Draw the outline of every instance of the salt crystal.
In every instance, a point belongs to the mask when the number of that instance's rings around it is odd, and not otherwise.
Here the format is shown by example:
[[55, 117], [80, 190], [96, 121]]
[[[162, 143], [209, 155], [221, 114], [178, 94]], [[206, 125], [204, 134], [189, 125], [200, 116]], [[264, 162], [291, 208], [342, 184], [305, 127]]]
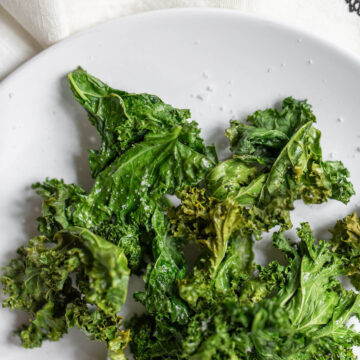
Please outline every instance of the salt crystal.
[[197, 100], [198, 98], [200, 101], [204, 101], [204, 96], [201, 94], [197, 94], [196, 98], [197, 96]]
[[312, 59], [309, 59], [308, 62], [308, 64], [312, 65], [314, 62]]
[[199, 45], [199, 40], [198, 42], [197, 40], [192, 43], [195, 45]]
[[13, 98], [15, 94], [13, 93], [9, 93], [8, 95], [9, 99], [12, 99]]
[[224, 107], [223, 106], [219, 106], [219, 110], [222, 111], [224, 110]]
[[208, 92], [213, 92], [215, 87], [213, 86], [215, 85], [208, 85], [207, 84], [206, 89]]
[[202, 74], [203, 77], [207, 79], [209, 78], [209, 75], [205, 70]]
[[337, 122], [342, 123], [344, 122], [344, 119], [342, 117], [338, 117], [337, 120]]
[[271, 68], [268, 68], [267, 71], [269, 74], [271, 72]]

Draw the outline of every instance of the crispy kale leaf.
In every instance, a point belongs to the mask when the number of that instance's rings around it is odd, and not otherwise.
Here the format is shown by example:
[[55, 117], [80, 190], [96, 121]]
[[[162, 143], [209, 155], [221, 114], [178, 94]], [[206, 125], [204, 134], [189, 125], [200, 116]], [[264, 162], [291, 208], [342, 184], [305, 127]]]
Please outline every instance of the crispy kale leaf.
[[131, 94], [111, 88], [79, 68], [69, 75], [70, 85], [76, 98], [88, 111], [90, 120], [100, 134], [102, 143], [99, 151], [90, 150], [90, 166], [96, 179], [94, 186], [88, 194], [77, 185], [54, 179], [33, 185], [37, 192], [43, 199], [42, 216], [38, 218], [40, 235], [18, 250], [20, 257], [11, 261], [2, 278], [8, 297], [3, 304], [29, 312], [31, 323], [20, 331], [24, 346], [40, 346], [43, 339], [58, 340], [72, 325], [81, 328], [90, 338], [107, 342], [113, 359], [123, 359], [122, 350], [129, 341], [129, 333], [120, 331], [121, 320], [116, 315], [125, 299], [129, 270], [140, 271], [144, 263], [144, 253], [149, 247], [153, 249], [153, 264], [149, 265], [146, 274], [146, 292], [137, 296], [151, 313], [160, 312], [165, 321], [184, 323], [188, 316], [188, 307], [178, 295], [177, 281], [185, 276], [186, 266], [178, 240], [168, 236], [168, 224], [163, 211], [170, 203], [164, 196], [201, 182], [207, 171], [217, 163], [215, 148], [204, 145], [196, 122], [187, 122], [191, 112], [173, 108], [154, 96], [146, 94]]
[[[146, 360], [151, 359], [190, 359], [194, 360], [255, 359], [310, 360], [321, 359], [356, 360], [351, 347], [360, 344], [360, 334], [346, 324], [351, 316], [360, 317], [360, 296], [343, 288], [336, 278], [343, 270], [343, 259], [332, 251], [328, 243], [321, 241], [316, 244], [308, 224], [302, 224], [298, 231], [301, 242], [291, 245], [281, 233], [276, 233], [273, 239], [274, 245], [283, 252], [287, 260], [287, 265], [281, 265], [276, 261], [260, 269], [259, 274], [241, 283], [237, 292], [238, 296], [218, 298], [216, 302], [204, 304], [193, 313], [185, 327], [173, 326], [155, 317], [146, 316], [133, 318], [129, 325], [134, 340], [130, 345], [136, 359]], [[247, 283], [257, 284], [262, 285], [267, 296], [245, 302], [241, 296], [250, 289], [243, 285]]]
[[39, 224], [38, 229], [40, 233], [50, 238], [52, 238], [56, 232], [74, 225], [80, 225], [80, 221], [78, 219], [74, 219], [73, 214], [71, 210], [75, 205], [84, 201], [86, 197], [86, 192], [79, 186], [75, 184], [65, 184], [63, 180], [51, 179], [47, 179], [42, 183], [36, 183], [32, 186], [36, 191], [37, 194], [41, 196], [43, 200], [42, 205], [42, 216], [37, 219]]
[[179, 280], [185, 277], [187, 266], [179, 241], [168, 234], [168, 222], [162, 210], [156, 209], [152, 218], [152, 223], [155, 234], [152, 245], [154, 262], [148, 265], [144, 279], [145, 283], [145, 292], [139, 292], [135, 293], [135, 299], [144, 304], [149, 314], [160, 318], [164, 317], [174, 323], [183, 324], [187, 322], [189, 315], [188, 307], [180, 297], [177, 285]]
[[353, 187], [348, 179], [349, 175], [348, 171], [341, 162], [323, 162], [321, 153], [320, 140], [321, 135], [320, 131], [312, 127], [311, 123], [307, 123], [297, 131], [283, 149], [274, 163], [268, 175], [263, 187], [259, 200], [260, 204], [268, 204], [275, 196], [283, 196], [292, 193], [294, 200], [300, 198], [306, 203], [321, 203], [327, 201], [328, 197], [347, 204], [354, 193]]
[[[53, 237], [55, 233], [63, 229], [67, 229], [71, 226], [81, 226], [84, 224], [82, 211], [75, 212], [75, 207], [80, 208], [83, 206], [86, 209], [87, 196], [84, 190], [80, 187], [74, 184], [65, 184], [63, 180], [51, 179], [47, 179], [42, 183], [37, 183], [32, 186], [43, 199], [42, 208], [42, 216], [38, 218], [39, 225], [38, 228], [39, 232], [49, 238]], [[140, 243], [138, 226], [130, 225], [123, 225], [115, 224], [111, 221], [101, 220], [94, 219], [92, 225], [89, 229], [96, 234], [122, 248], [128, 260], [128, 266], [133, 271], [138, 270], [143, 263], [143, 248]]]
[[193, 136], [194, 127], [190, 126], [176, 127], [169, 131], [154, 134], [150, 133], [146, 135], [143, 141], [136, 144], [121, 156], [116, 159], [111, 165], [98, 175], [94, 186], [86, 200], [86, 203], [75, 205], [75, 213], [78, 218], [82, 217], [83, 225], [87, 227], [105, 220], [115, 217], [117, 222], [128, 224], [134, 223], [149, 228], [151, 224], [151, 217], [154, 210], [165, 194], [171, 194], [187, 185], [195, 185], [201, 181], [207, 170], [214, 166], [213, 162], [204, 154], [193, 149], [193, 143], [186, 144]]
[[[229, 139], [234, 156], [248, 164], [258, 163], [264, 165], [261, 172], [266, 174], [266, 180], [262, 185], [261, 192], [257, 203], [260, 207], [270, 203], [276, 197], [290, 197], [294, 200], [302, 198], [306, 203], [321, 203], [330, 198], [341, 201], [346, 204], [354, 193], [353, 187], [348, 179], [349, 173], [340, 161], [323, 161], [320, 144], [321, 132], [313, 127], [316, 119], [306, 101], [299, 101], [292, 98], [286, 98], [283, 102], [281, 113], [274, 109], [268, 109], [264, 111], [258, 111], [248, 117], [249, 124], [245, 124], [238, 121], [231, 121], [231, 127], [225, 132]], [[222, 182], [226, 186], [227, 174]], [[217, 173], [216, 168], [212, 172]]]
[[[216, 297], [233, 296], [239, 283], [251, 278], [251, 274], [255, 270], [252, 263], [253, 257], [252, 247], [253, 241], [253, 236], [260, 237], [262, 231], [267, 231], [280, 224], [288, 228], [290, 221], [286, 201], [277, 199], [263, 209], [252, 206], [246, 206], [239, 204], [236, 198], [229, 198], [223, 201], [207, 195], [205, 189], [187, 187], [177, 194], [182, 203], [179, 207], [170, 209], [168, 215], [170, 219], [172, 235], [184, 241], [193, 241], [198, 245], [202, 252], [194, 268], [190, 274], [179, 282], [180, 296], [187, 301], [192, 308], [197, 308], [198, 301], [208, 303], [217, 302]], [[263, 287], [246, 281], [246, 286], [248, 287], [247, 298], [261, 298], [265, 293]]]
[[[179, 296], [190, 306], [186, 327], [181, 328], [181, 324], [172, 325], [170, 332], [166, 330], [171, 324], [168, 319], [161, 317], [163, 310], [152, 309], [149, 317], [135, 318], [131, 324], [131, 330], [134, 335], [132, 349], [137, 359], [263, 359], [267, 358], [290, 359], [312, 359], [319, 354], [319, 358], [330, 358], [333, 354], [341, 354], [339, 358], [352, 358], [350, 341], [358, 342], [358, 334], [349, 331], [349, 341], [323, 339], [328, 336], [337, 336], [335, 327], [339, 326], [339, 332], [345, 331], [345, 323], [351, 314], [357, 315], [357, 298], [355, 294], [343, 290], [335, 278], [343, 269], [343, 260], [333, 254], [325, 244], [315, 245], [309, 228], [305, 224], [298, 234], [302, 239], [299, 246], [291, 246], [281, 233], [274, 236], [274, 245], [283, 252], [288, 260], [288, 265], [282, 265], [276, 261], [265, 267], [253, 265], [253, 235], [257, 236], [277, 225], [286, 229], [291, 227], [289, 212], [293, 207], [294, 200], [301, 199], [308, 203], [321, 203], [330, 197], [347, 203], [354, 191], [348, 180], [349, 173], [340, 162], [322, 162], [320, 143], [320, 132], [311, 126], [315, 119], [308, 104], [288, 98], [284, 102], [284, 111], [280, 114], [275, 110], [256, 113], [252, 118], [253, 126], [233, 122], [232, 127], [228, 132], [235, 154], [234, 158], [221, 162], [207, 173], [203, 184], [198, 187], [186, 187], [177, 193], [182, 205], [168, 210], [171, 226], [171, 236], [181, 241], [194, 241], [202, 251], [195, 266], [187, 276], [178, 278]], [[324, 328], [328, 329], [320, 336], [320, 340], [312, 341], [313, 334]], [[300, 357], [289, 357], [292, 347]], [[343, 311], [348, 315], [340, 319], [339, 311]], [[322, 296], [316, 296], [317, 287]]]
[[[95, 177], [112, 161], [126, 150], [133, 144], [142, 140], [146, 133], [155, 133], [162, 131], [170, 130], [174, 127], [185, 125], [190, 117], [190, 111], [186, 109], [177, 109], [165, 103], [155, 95], [145, 94], [132, 94], [124, 91], [113, 89], [98, 79], [92, 76], [80, 68], [69, 74], [70, 86], [76, 99], [88, 112], [90, 121], [97, 129], [101, 137], [101, 145], [99, 150], [90, 150], [90, 167], [92, 171], [92, 175]], [[198, 146], [202, 147], [202, 141], [198, 139]], [[212, 148], [209, 152], [213, 152]]]
[[[360, 296], [351, 291], [345, 291], [335, 277], [342, 272], [342, 260], [330, 249], [329, 244], [322, 241], [316, 245], [308, 225], [304, 223], [298, 231], [301, 242], [291, 247], [280, 232], [274, 236], [274, 244], [284, 251], [289, 263], [286, 267], [279, 266], [277, 276], [283, 282], [278, 292], [274, 286], [271, 296], [256, 303], [244, 305], [233, 299], [218, 303], [216, 308], [205, 309], [193, 317], [189, 325], [187, 338], [182, 342], [183, 352], [182, 358], [193, 359], [271, 359], [301, 360], [324, 359], [355, 359], [351, 349], [360, 342], [360, 335], [351, 328], [346, 327], [346, 323], [352, 315], [360, 317]], [[271, 269], [275, 269], [273, 262]]]
[[202, 255], [189, 276], [179, 281], [179, 287], [180, 295], [192, 308], [196, 309], [199, 299], [209, 302], [215, 301], [217, 296], [232, 295], [234, 279], [238, 280], [239, 277], [248, 275], [252, 270], [252, 258], [253, 260], [251, 230], [255, 230], [255, 223], [245, 208], [238, 205], [235, 201], [229, 200], [222, 202], [206, 196], [205, 189], [200, 190], [196, 188], [187, 188], [178, 194], [183, 203], [176, 209], [171, 209], [168, 214], [172, 223], [172, 233], [176, 238], [195, 241], [203, 251]]
[[345, 274], [349, 276], [352, 283], [358, 291], [360, 288], [360, 220], [357, 214], [355, 212], [338, 221], [334, 227], [334, 228], [329, 231], [334, 235], [330, 241], [332, 246], [332, 250], [342, 257], [346, 264], [345, 269]]
[[142, 140], [143, 136], [148, 132], [156, 132], [160, 130], [170, 129], [175, 126], [184, 124], [187, 119], [190, 118], [190, 111], [178, 109], [164, 103], [161, 99], [156, 96], [147, 94], [131, 94], [124, 91], [113, 89], [98, 79], [92, 76], [80, 68], [69, 74], [70, 86], [76, 100], [89, 112], [89, 120], [97, 129], [101, 137], [101, 145], [99, 150], [90, 150], [90, 166], [94, 178], [113, 160], [120, 155], [133, 144]]
[[[347, 203], [354, 192], [353, 187], [348, 178], [350, 174], [340, 161], [323, 162], [320, 144], [320, 131], [312, 126], [316, 119], [306, 101], [298, 101], [288, 97], [283, 102], [283, 109], [280, 113], [274, 109], [256, 112], [248, 118], [250, 125], [235, 121], [231, 121], [231, 126], [226, 132], [234, 154], [234, 158], [221, 162], [207, 173], [205, 180], [206, 196], [224, 202], [234, 201], [241, 206], [242, 217], [247, 219], [248, 226], [257, 236], [263, 231], [268, 231], [277, 224], [286, 229], [292, 228], [289, 211], [293, 209], [295, 200], [300, 199], [307, 203], [321, 203], [331, 198]], [[188, 221], [190, 212], [186, 209], [185, 216], [177, 216], [177, 223], [183, 222], [181, 232], [189, 234], [192, 230], [186, 225]], [[211, 209], [217, 201], [213, 199], [208, 204]]]
[[[314, 128], [315, 117], [307, 103], [289, 98], [284, 100], [282, 110], [268, 109], [249, 116], [247, 125], [234, 120], [226, 133], [235, 156], [218, 164], [215, 149], [204, 145], [196, 122], [189, 122], [190, 111], [173, 108], [154, 95], [132, 94], [112, 88], [79, 68], [69, 74], [70, 87], [76, 99], [86, 110], [101, 139], [100, 149], [90, 149], [89, 164], [95, 183], [88, 195], [80, 186], [53, 179], [33, 186], [43, 199], [42, 216], [38, 218], [40, 235], [18, 250], [19, 257], [10, 261], [1, 280], [7, 295], [3, 306], [27, 311], [30, 323], [17, 330], [25, 347], [40, 346], [44, 339], [57, 340], [72, 327], [80, 328], [90, 339], [106, 342], [112, 360], [125, 360], [124, 349], [130, 341], [130, 330], [121, 331], [122, 318], [117, 315], [125, 300], [130, 271], [141, 271], [144, 264], [144, 253], [151, 248], [151, 254], [144, 278], [145, 290], [133, 296], [146, 307], [147, 314], [134, 317], [129, 323], [132, 339], [131, 347], [136, 359], [233, 359], [283, 359], [288, 360], [353, 359], [352, 345], [360, 345], [360, 335], [345, 324], [351, 316], [360, 317], [360, 296], [343, 288], [336, 278], [340, 274], [348, 274], [357, 287], [360, 283], [358, 244], [360, 221], [355, 214], [337, 223], [333, 231], [332, 250], [327, 242], [316, 243], [307, 224], [298, 229], [300, 243], [290, 244], [281, 231], [273, 236], [273, 243], [285, 256], [287, 265], [275, 261], [266, 266], [254, 265], [253, 239], [277, 225], [284, 229], [291, 227], [289, 213], [296, 199], [302, 199], [307, 203], [321, 203], [330, 198], [347, 203], [354, 192], [347, 170], [340, 161], [323, 162], [320, 145], [320, 131]], [[191, 240], [202, 250], [195, 267], [188, 273], [183, 248]], [[171, 209], [166, 194], [176, 194], [182, 201], [180, 206]]]
[[127, 260], [122, 249], [114, 245], [86, 229], [77, 227], [71, 227], [55, 234], [51, 240], [41, 235], [30, 240], [27, 246], [18, 249], [19, 257], [10, 261], [1, 280], [4, 287], [4, 293], [8, 295], [2, 305], [10, 308], [25, 311], [29, 314], [29, 324], [21, 327], [18, 331], [24, 347], [39, 347], [44, 339], [57, 340], [65, 334], [68, 328], [75, 326], [82, 330], [93, 339], [105, 341], [110, 349], [117, 347], [113, 359], [119, 357], [129, 340], [129, 334], [120, 330], [121, 318], [116, 316], [125, 300], [130, 272], [127, 266]]
[[[206, 185], [207, 193], [220, 200], [224, 200], [229, 197], [234, 198], [241, 204], [246, 205], [250, 205], [254, 204], [261, 190], [265, 177], [260, 175], [260, 172], [256, 166], [250, 166], [242, 161], [237, 159], [231, 159], [220, 162], [217, 166], [210, 170], [206, 176]], [[256, 183], [251, 181], [257, 179]]]
[[273, 164], [283, 148], [288, 143], [290, 139], [301, 127], [307, 123], [312, 123], [316, 121], [315, 117], [306, 101], [300, 101], [289, 97], [283, 100], [281, 113], [274, 109], [258, 110], [247, 119], [250, 124], [245, 124], [239, 121], [231, 121], [231, 127], [226, 130], [226, 135], [229, 139], [232, 150], [236, 157], [246, 162], [256, 162], [269, 165]]
[[136, 360], [165, 359], [182, 359], [182, 340], [186, 333], [187, 325], [181, 325], [177, 323], [172, 323], [164, 317], [159, 318], [154, 316], [144, 315], [140, 316], [134, 315], [126, 325], [131, 330], [131, 336], [130, 349]]
[[129, 260], [129, 267], [136, 272], [142, 267], [144, 250], [148, 247], [152, 236], [151, 221], [152, 214], [155, 208], [165, 203], [164, 198], [165, 193], [171, 194], [187, 185], [195, 185], [201, 181], [206, 171], [217, 163], [214, 147], [206, 147], [199, 135], [200, 131], [195, 122], [188, 123], [187, 119], [190, 115], [189, 110], [179, 110], [165, 104], [155, 96], [144, 94], [136, 95], [113, 89], [80, 69], [69, 74], [70, 84], [76, 98], [87, 110], [103, 141], [99, 155], [105, 162], [96, 171], [97, 177], [93, 188], [88, 195], [79, 187], [73, 184], [69, 185], [55, 179], [35, 184], [37, 191], [44, 199], [42, 215], [39, 219], [39, 229], [41, 233], [50, 236], [60, 230], [69, 226], [83, 226], [123, 248]]

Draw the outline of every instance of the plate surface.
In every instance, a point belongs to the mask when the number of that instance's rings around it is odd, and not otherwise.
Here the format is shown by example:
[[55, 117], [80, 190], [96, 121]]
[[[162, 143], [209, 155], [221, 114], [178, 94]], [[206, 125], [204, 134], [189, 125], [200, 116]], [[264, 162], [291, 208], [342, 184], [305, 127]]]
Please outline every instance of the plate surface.
[[[87, 121], [86, 114], [75, 102], [67, 85], [66, 74], [79, 65], [114, 87], [134, 92], [148, 92], [158, 95], [165, 101], [177, 107], [190, 108], [194, 119], [198, 121], [207, 143], [215, 143], [223, 158], [227, 153], [227, 143], [223, 134], [230, 118], [244, 119], [247, 113], [276, 104], [285, 97], [306, 98], [312, 105], [323, 135], [322, 142], [325, 158], [341, 159], [350, 170], [356, 191], [360, 184], [360, 100], [360, 61], [319, 39], [295, 29], [231, 11], [194, 9], [153, 12], [116, 20], [81, 33], [48, 49], [20, 68], [0, 84], [0, 166], [1, 172], [0, 201], [0, 266], [5, 265], [14, 254], [17, 247], [36, 234], [36, 218], [39, 214], [40, 202], [30, 188], [30, 184], [48, 177], [64, 178], [65, 182], [77, 182], [88, 190], [91, 184], [87, 163], [87, 149], [96, 143], [96, 134]], [[45, 342], [41, 349], [24, 350], [10, 332], [25, 320], [24, 316], [5, 309], [0, 309], [0, 358], [8, 360], [28, 359], [79, 360], [106, 359], [106, 351], [102, 345], [90, 342], [77, 331], [72, 331], [58, 343]], [[329, 236], [326, 231], [335, 221], [358, 207], [360, 199], [357, 194], [348, 206], [333, 201], [317, 206], [308, 206], [298, 203], [292, 217], [295, 226], [301, 221], [309, 221], [317, 235]], [[257, 260], [264, 263], [269, 257], [269, 242], [265, 240], [257, 245]], [[125, 314], [134, 310], [134, 305], [130, 303], [124, 309]]]

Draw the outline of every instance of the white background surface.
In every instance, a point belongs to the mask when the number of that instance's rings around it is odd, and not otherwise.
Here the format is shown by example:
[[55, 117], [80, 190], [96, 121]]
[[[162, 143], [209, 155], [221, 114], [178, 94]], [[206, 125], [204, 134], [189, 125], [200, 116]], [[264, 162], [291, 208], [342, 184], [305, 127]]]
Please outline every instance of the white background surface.
[[20, 64], [51, 44], [72, 34], [95, 24], [119, 17], [146, 11], [166, 8], [183, 7], [207, 7], [228, 8], [247, 13], [259, 15], [271, 19], [299, 26], [335, 43], [340, 46], [360, 55], [360, 18], [357, 14], [348, 12], [349, 7], [344, 0], [0, 0], [0, 80]]
[[[0, 266], [4, 265], [15, 253], [15, 249], [36, 233], [35, 219], [39, 214], [40, 201], [29, 188], [31, 183], [50, 177], [64, 178], [66, 182], [76, 182], [88, 189], [91, 184], [87, 162], [87, 150], [92, 144], [93, 130], [87, 121], [85, 112], [73, 101], [65, 75], [79, 65], [115, 87], [129, 91], [155, 93], [174, 106], [190, 108], [194, 119], [198, 121], [208, 143], [214, 142], [222, 155], [226, 153], [227, 142], [223, 134], [230, 118], [243, 119], [249, 112], [276, 104], [285, 97], [307, 98], [314, 107], [323, 136], [322, 143], [326, 160], [332, 152], [336, 159], [341, 159], [350, 170], [356, 191], [360, 186], [359, 150], [360, 142], [360, 103], [357, 98], [360, 91], [360, 64], [357, 59], [305, 33], [231, 11], [184, 10], [157, 12], [120, 19], [89, 30], [51, 48], [14, 73], [0, 84], [0, 167], [1, 171], [0, 204]], [[26, 350], [20, 347], [18, 340], [10, 332], [25, 319], [21, 316], [6, 309], [0, 309], [0, 358], [8, 360], [26, 359], [31, 360], [105, 360], [105, 350], [102, 345], [88, 341], [75, 330], [56, 343], [45, 342], [41, 349]], [[295, 226], [301, 221], [309, 221], [317, 235], [322, 234], [338, 219], [357, 208], [360, 198], [357, 194], [348, 206], [334, 201], [318, 206], [306, 206], [298, 202], [293, 217]], [[257, 260], [264, 263], [269, 257], [269, 242], [257, 243]], [[205, 90], [209, 85], [215, 89], [212, 93]], [[130, 303], [124, 312], [132, 311]]]

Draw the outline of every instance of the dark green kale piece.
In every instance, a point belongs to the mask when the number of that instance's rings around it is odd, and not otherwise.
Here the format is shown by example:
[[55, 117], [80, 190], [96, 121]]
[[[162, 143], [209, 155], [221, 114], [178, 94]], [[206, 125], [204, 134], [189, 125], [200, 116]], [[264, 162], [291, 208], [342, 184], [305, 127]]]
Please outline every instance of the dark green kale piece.
[[86, 229], [77, 227], [71, 227], [55, 234], [51, 240], [44, 236], [38, 236], [30, 240], [27, 245], [18, 249], [18, 258], [12, 259], [5, 269], [5, 274], [1, 277], [4, 293], [9, 296], [3, 301], [3, 306], [13, 309], [25, 311], [29, 314], [29, 324], [23, 326], [18, 330], [23, 346], [29, 348], [40, 346], [44, 340], [58, 340], [66, 333], [68, 328], [75, 326], [86, 333], [91, 339], [105, 341], [113, 355], [112, 360], [122, 359], [123, 350], [129, 341], [129, 334], [120, 329], [121, 319], [117, 314], [125, 302], [130, 272], [127, 266], [127, 260], [123, 250]]
[[[90, 150], [90, 167], [94, 178], [111, 162], [134, 144], [142, 140], [146, 133], [155, 133], [170, 130], [174, 127], [186, 125], [191, 115], [189, 109], [177, 109], [163, 102], [159, 97], [149, 94], [134, 94], [112, 88], [80, 68], [69, 74], [70, 86], [75, 98], [88, 112], [90, 121], [97, 129], [101, 137], [100, 150]], [[203, 146], [201, 140], [197, 139], [199, 148]], [[208, 150], [212, 152], [213, 148]]]
[[[354, 193], [353, 187], [348, 178], [350, 174], [340, 161], [323, 161], [320, 143], [321, 132], [313, 127], [316, 119], [306, 101], [300, 101], [289, 97], [283, 101], [281, 113], [274, 109], [260, 110], [248, 117], [249, 125], [238, 121], [231, 121], [231, 127], [225, 132], [230, 142], [234, 157], [249, 165], [259, 164], [263, 166], [259, 172], [266, 175], [266, 179], [263, 185], [257, 202], [259, 206], [266, 205], [276, 197], [290, 196], [294, 200], [302, 198], [306, 203], [321, 203], [330, 198], [338, 200], [346, 204]], [[222, 183], [226, 184], [228, 176], [224, 174]], [[213, 172], [217, 172], [216, 167]]]
[[[340, 257], [332, 251], [328, 243], [321, 241], [316, 245], [308, 224], [302, 224], [298, 231], [301, 242], [291, 246], [281, 233], [274, 234], [274, 245], [283, 251], [288, 261], [287, 267], [272, 262], [269, 269], [275, 275], [266, 277], [266, 267], [262, 272], [262, 276], [257, 281], [268, 281], [268, 289], [272, 289], [271, 295], [257, 302], [245, 304], [237, 299], [226, 299], [215, 306], [198, 312], [191, 320], [188, 327], [188, 335], [182, 345], [184, 359], [275, 359], [298, 360], [329, 359], [355, 359], [351, 347], [360, 343], [360, 334], [345, 324], [351, 316], [360, 316], [360, 296], [343, 288], [336, 278], [342, 272], [343, 263]], [[280, 287], [274, 284], [274, 278], [280, 279]]]
[[[48, 179], [33, 186], [43, 199], [42, 214], [38, 219], [40, 235], [18, 250], [19, 257], [10, 262], [1, 278], [8, 298], [4, 302], [5, 306], [24, 310], [29, 313], [30, 323], [20, 331], [24, 346], [40, 346], [43, 339], [58, 340], [72, 325], [81, 328], [90, 338], [107, 342], [113, 359], [123, 359], [122, 350], [129, 341], [129, 334], [120, 330], [121, 319], [116, 315], [125, 299], [127, 287], [124, 274], [117, 274], [111, 267], [116, 266], [115, 260], [108, 254], [97, 248], [85, 248], [94, 241], [114, 254], [121, 254], [128, 271], [140, 272], [144, 266], [144, 253], [151, 247], [153, 265], [149, 265], [147, 270], [146, 297], [138, 294], [150, 312], [156, 309], [163, 312], [164, 319], [184, 324], [188, 316], [188, 307], [178, 296], [177, 281], [185, 276], [186, 266], [178, 241], [167, 235], [168, 227], [164, 211], [170, 205], [165, 194], [173, 194], [187, 186], [195, 186], [203, 180], [205, 173], [218, 162], [214, 147], [205, 146], [196, 122], [189, 122], [190, 111], [171, 107], [155, 96], [147, 94], [132, 94], [111, 88], [79, 68], [69, 75], [70, 85], [75, 97], [88, 112], [90, 121], [97, 129], [101, 138], [100, 150], [90, 150], [90, 167], [96, 182], [88, 194], [78, 185], [66, 183], [62, 180]], [[117, 277], [114, 284], [107, 282], [111, 277]], [[90, 294], [94, 286], [99, 293]], [[161, 289], [156, 286], [165, 278]], [[34, 281], [40, 286], [41, 290], [32, 285]], [[109, 274], [99, 266], [107, 266]], [[121, 305], [116, 297], [122, 295]], [[96, 272], [102, 270], [103, 278]], [[78, 283], [72, 283], [74, 277]], [[77, 230], [81, 235], [74, 235]]]
[[183, 244], [177, 239], [168, 234], [169, 223], [163, 211], [156, 209], [152, 218], [152, 223], [155, 234], [152, 245], [152, 249], [154, 262], [148, 265], [144, 278], [145, 286], [145, 291], [135, 293], [135, 299], [145, 305], [147, 312], [158, 319], [164, 318], [173, 323], [185, 324], [188, 320], [189, 314], [189, 310], [187, 304], [179, 297], [178, 282], [186, 276], [187, 266], [181, 246]]
[[354, 212], [343, 219], [338, 220], [336, 224], [330, 231], [333, 235], [330, 241], [332, 246], [332, 250], [342, 257], [346, 265], [344, 269], [346, 275], [349, 276], [352, 283], [358, 291], [360, 288], [360, 220], [356, 212]]

